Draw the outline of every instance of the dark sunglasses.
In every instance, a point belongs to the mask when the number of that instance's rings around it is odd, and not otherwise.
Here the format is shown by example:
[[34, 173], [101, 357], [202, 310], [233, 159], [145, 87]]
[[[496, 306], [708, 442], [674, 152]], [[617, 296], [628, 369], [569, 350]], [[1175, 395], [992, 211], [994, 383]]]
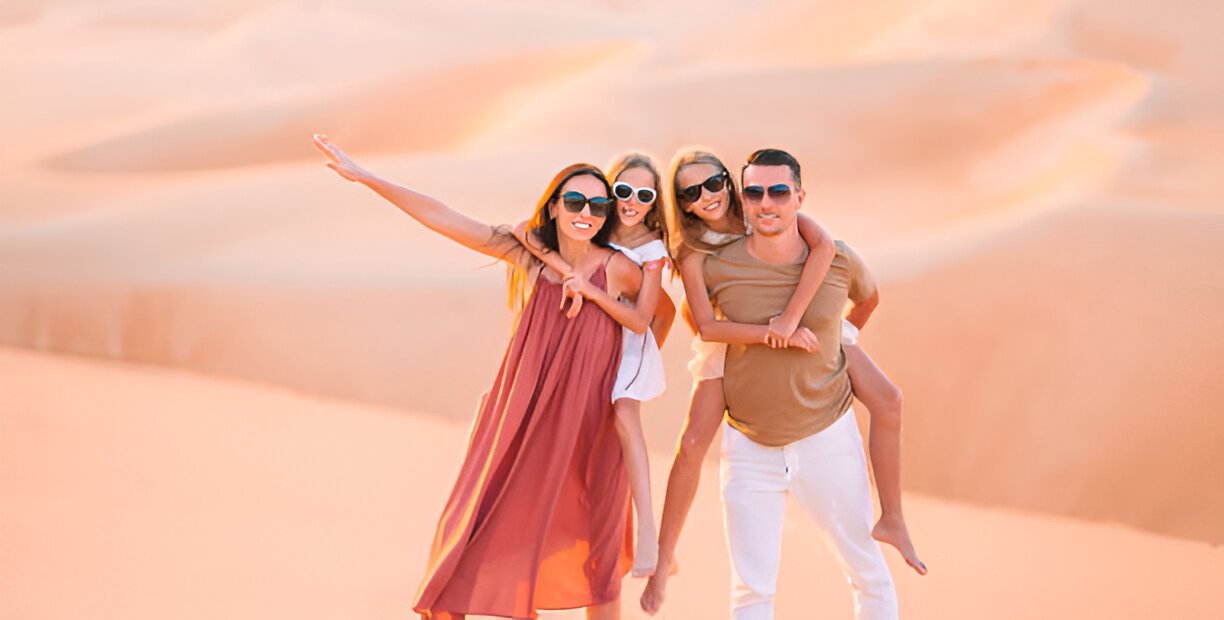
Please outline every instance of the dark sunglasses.
[[762, 200], [767, 192], [771, 198], [780, 199], [786, 199], [793, 191], [790, 185], [784, 184], [775, 184], [766, 188], [759, 185], [752, 185], [744, 187], [742, 191], [745, 200], [756, 202]]
[[588, 198], [584, 195], [576, 191], [568, 191], [562, 194], [562, 203], [566, 210], [572, 213], [580, 213], [586, 205], [590, 204], [590, 214], [594, 217], [606, 217], [611, 207], [611, 200], [604, 197], [594, 197]]
[[646, 187], [640, 188], [635, 188], [624, 182], [618, 182], [613, 185], [613, 193], [615, 197], [621, 200], [628, 200], [636, 193], [639, 203], [646, 205], [652, 204], [656, 198], [656, 193], [654, 189]]
[[699, 184], [684, 188], [678, 194], [679, 199], [685, 202], [690, 203], [697, 201], [702, 196], [702, 187], [712, 193], [720, 191], [725, 187], [728, 175], [726, 171], [724, 170], [707, 179]]

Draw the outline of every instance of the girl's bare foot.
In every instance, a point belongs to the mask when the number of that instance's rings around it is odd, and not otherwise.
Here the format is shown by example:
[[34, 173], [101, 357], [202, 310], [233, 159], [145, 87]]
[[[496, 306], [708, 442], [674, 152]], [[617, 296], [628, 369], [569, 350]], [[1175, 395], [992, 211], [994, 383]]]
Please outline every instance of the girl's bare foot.
[[878, 541], [892, 546], [898, 550], [905, 560], [919, 575], [927, 575], [927, 566], [919, 559], [909, 535], [908, 530], [903, 518], [890, 518], [882, 516], [873, 529], [872, 537]]
[[658, 547], [657, 536], [652, 532], [639, 531], [635, 548], [634, 562], [630, 573], [632, 577], [639, 578], [649, 577], [655, 574], [658, 561]]

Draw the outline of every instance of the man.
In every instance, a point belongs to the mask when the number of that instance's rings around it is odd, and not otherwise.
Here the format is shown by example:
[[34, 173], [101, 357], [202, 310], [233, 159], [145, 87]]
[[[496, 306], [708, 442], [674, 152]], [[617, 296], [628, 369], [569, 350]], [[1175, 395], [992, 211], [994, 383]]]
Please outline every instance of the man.
[[[853, 588], [857, 619], [870, 620], [896, 619], [898, 612], [893, 582], [878, 545], [871, 535], [872, 503], [862, 443], [851, 407], [852, 393], [841, 343], [842, 315], [848, 300], [869, 310], [876, 287], [860, 256], [840, 241], [831, 268], [803, 318], [795, 337], [815, 336], [821, 345], [814, 354], [797, 348], [773, 349], [748, 336], [729, 345], [725, 363], [724, 386], [728, 411], [722, 446], [722, 495], [733, 576], [732, 615], [737, 620], [771, 619], [780, 556], [786, 496], [792, 495], [829, 539]], [[764, 325], [784, 307], [798, 281], [808, 248], [798, 231], [796, 216], [804, 198], [798, 161], [784, 151], [763, 148], [750, 156], [742, 174], [745, 213], [753, 234], [725, 246], [706, 258], [703, 270], [706, 286], [724, 317], [732, 323]], [[706, 300], [690, 300], [694, 314], [713, 313]]]

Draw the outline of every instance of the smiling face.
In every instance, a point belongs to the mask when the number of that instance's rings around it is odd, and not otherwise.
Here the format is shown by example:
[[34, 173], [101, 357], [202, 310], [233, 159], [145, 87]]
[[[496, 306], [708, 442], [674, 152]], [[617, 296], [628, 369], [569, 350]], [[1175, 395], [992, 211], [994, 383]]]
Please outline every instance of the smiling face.
[[686, 189], [698, 186], [725, 172], [716, 165], [702, 162], [683, 166], [677, 171], [675, 184], [679, 189], [677, 201], [683, 210], [696, 216], [708, 224], [718, 222], [727, 216], [730, 205], [727, 178], [724, 176], [722, 187], [716, 191], [711, 191], [706, 187], [700, 187], [699, 197], [690, 202], [679, 195]]
[[621, 226], [626, 229], [632, 228], [643, 222], [649, 213], [659, 204], [657, 192], [654, 201], [649, 204], [643, 204], [640, 200], [638, 190], [644, 188], [655, 189], [657, 185], [657, 179], [650, 171], [642, 167], [633, 167], [623, 171], [614, 179], [614, 183], [625, 183], [631, 186], [634, 190], [628, 199], [616, 199], [617, 215]]
[[[793, 229], [797, 230], [797, 215], [805, 195], [804, 190], [795, 188], [794, 179], [790, 169], [783, 165], [750, 165], [744, 170], [743, 183], [745, 190], [744, 206], [746, 215], [753, 228], [753, 233], [765, 236], [775, 236]], [[750, 197], [749, 188], [759, 188], [763, 190], [760, 196], [756, 198]], [[769, 189], [780, 189], [782, 185], [791, 189], [786, 192], [774, 191], [763, 191]]]
[[590, 175], [582, 174], [567, 180], [559, 189], [556, 197], [549, 206], [549, 211], [556, 224], [558, 234], [579, 241], [591, 241], [604, 225], [607, 218], [606, 215], [598, 217], [591, 213], [591, 204], [584, 204], [580, 212], [576, 213], [570, 212], [563, 203], [563, 196], [568, 192], [576, 192], [587, 198], [608, 198], [607, 189], [601, 180]]

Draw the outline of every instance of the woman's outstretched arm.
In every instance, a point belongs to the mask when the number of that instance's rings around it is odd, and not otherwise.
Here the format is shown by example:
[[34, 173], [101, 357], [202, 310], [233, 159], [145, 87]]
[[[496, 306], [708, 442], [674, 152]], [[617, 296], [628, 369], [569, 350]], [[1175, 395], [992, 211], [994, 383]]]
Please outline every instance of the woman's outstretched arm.
[[451, 208], [435, 199], [382, 178], [357, 164], [323, 135], [316, 134], [313, 139], [316, 148], [329, 158], [328, 167], [347, 180], [365, 185], [428, 228], [469, 248], [498, 259], [515, 261], [518, 257], [520, 244], [511, 236]]

